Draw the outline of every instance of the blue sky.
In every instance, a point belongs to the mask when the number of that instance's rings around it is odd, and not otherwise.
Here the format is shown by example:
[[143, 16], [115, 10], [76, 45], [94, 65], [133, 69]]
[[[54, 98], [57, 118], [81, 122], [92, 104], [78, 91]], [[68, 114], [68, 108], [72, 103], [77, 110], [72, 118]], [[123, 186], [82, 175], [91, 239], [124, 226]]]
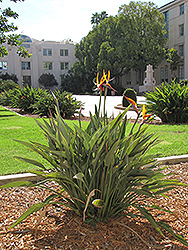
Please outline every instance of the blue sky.
[[[110, 15], [116, 15], [120, 6], [124, 4], [128, 4], [130, 2], [126, 0], [117, 0], [113, 1], [105, 0], [96, 0], [92, 1], [88, 0], [25, 0], [24, 2], [20, 2], [16, 3], [5, 0], [0, 4], [1, 9], [3, 9], [8, 6], [9, 6], [20, 15], [18, 20], [11, 20], [19, 27], [18, 33], [22, 33], [36, 39], [41, 40], [41, 39], [59, 41], [66, 39], [70, 39], [75, 42], [79, 42], [82, 38], [88, 34], [92, 27], [90, 23], [92, 13], [98, 12], [105, 11]], [[163, 0], [154, 1], [154, 3], [159, 7], [171, 1]]]

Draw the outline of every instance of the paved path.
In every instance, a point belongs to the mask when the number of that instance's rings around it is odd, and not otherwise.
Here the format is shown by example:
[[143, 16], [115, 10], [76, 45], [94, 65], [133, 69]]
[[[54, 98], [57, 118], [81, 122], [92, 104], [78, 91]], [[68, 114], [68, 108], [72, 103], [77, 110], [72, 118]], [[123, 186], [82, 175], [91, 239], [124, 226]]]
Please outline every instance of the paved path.
[[[86, 109], [82, 110], [82, 112], [83, 115], [88, 117], [89, 116], [89, 112], [90, 110], [93, 115], [95, 111], [95, 104], [96, 104], [98, 108], [99, 102], [99, 96], [87, 95], [73, 95], [77, 98], [76, 99], [85, 103], [84, 108]], [[108, 117], [112, 115], [113, 113], [114, 117], [115, 117], [122, 111], [114, 108], [114, 106], [118, 106], [117, 105], [122, 103], [122, 96], [107, 96], [106, 99], [106, 107], [107, 115]], [[136, 112], [132, 111], [128, 111], [128, 118], [136, 118]], [[145, 101], [145, 97], [141, 96], [138, 96], [137, 99], [138, 104], [143, 101]], [[103, 111], [104, 96], [102, 96], [102, 106], [101, 110]]]

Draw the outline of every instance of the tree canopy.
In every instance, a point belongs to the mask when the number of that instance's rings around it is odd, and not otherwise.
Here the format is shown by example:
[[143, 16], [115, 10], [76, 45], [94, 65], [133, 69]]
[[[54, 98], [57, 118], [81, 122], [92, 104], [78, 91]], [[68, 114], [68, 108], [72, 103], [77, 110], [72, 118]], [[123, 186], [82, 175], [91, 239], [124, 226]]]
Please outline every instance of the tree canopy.
[[[0, 7], [0, 57], [4, 57], [4, 56], [8, 55], [8, 51], [6, 45], [5, 47], [5, 43], [11, 46], [16, 46], [18, 55], [24, 57], [30, 57], [31, 55], [25, 48], [21, 46], [22, 42], [22, 41], [19, 40], [19, 35], [15, 34], [11, 34], [19, 28], [13, 24], [9, 22], [9, 19], [17, 19], [19, 15], [15, 12], [9, 7], [7, 7], [7, 8], [3, 10]], [[22, 2], [25, 0], [10, 0], [16, 3], [18, 2]], [[1, 0], [0, 0], [1, 3], [3, 1]]]
[[81, 82], [86, 84], [92, 80], [96, 75], [97, 71], [102, 73], [102, 70], [110, 70], [112, 77], [116, 76], [116, 81], [120, 75], [121, 76], [131, 69], [137, 70], [140, 74], [140, 84], [142, 81], [146, 65], [151, 64], [154, 68], [158, 66], [165, 57], [165, 51], [164, 47], [167, 41], [163, 14], [160, 14], [156, 5], [150, 2], [135, 2], [131, 1], [128, 5], [122, 5], [119, 9], [118, 13], [115, 17], [111, 16], [105, 18], [95, 25], [88, 35], [81, 40], [79, 44], [76, 45], [75, 51], [75, 55], [77, 59], [73, 66], [73, 74], [81, 77]]
[[97, 13], [92, 14], [91, 20], [91, 24], [93, 24], [93, 28], [94, 27], [99, 24], [100, 24], [101, 21], [108, 17], [108, 13], [107, 15], [106, 11], [102, 11], [101, 13], [95, 12]]

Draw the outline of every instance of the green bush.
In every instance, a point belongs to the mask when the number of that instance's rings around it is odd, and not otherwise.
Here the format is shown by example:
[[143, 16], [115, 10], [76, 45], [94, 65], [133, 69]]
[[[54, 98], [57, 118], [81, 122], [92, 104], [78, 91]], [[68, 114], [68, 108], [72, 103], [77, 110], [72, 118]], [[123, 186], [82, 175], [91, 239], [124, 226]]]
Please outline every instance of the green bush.
[[37, 96], [35, 101], [33, 105], [32, 106], [34, 115], [35, 114], [37, 114], [41, 116], [48, 116], [49, 112], [49, 108], [53, 114], [55, 112], [54, 105], [55, 104], [54, 99], [51, 93], [47, 90], [45, 90], [43, 89], [40, 94], [41, 95]]
[[10, 74], [6, 72], [5, 74], [1, 74], [0, 77], [0, 79], [7, 81], [5, 80], [11, 80], [16, 83], [18, 83], [18, 79], [16, 75], [14, 74]]
[[182, 85], [188, 85], [188, 79], [184, 79], [179, 82], [181, 86]]
[[13, 101], [17, 93], [17, 89], [9, 89], [11, 90], [7, 91], [6, 90], [0, 94], [0, 105], [4, 106], [8, 106], [12, 107], [14, 106]]
[[51, 87], [58, 86], [58, 84], [57, 80], [56, 80], [54, 75], [49, 73], [43, 73], [39, 78], [38, 80], [39, 84], [45, 87], [46, 88]]
[[[56, 108], [56, 118], [51, 117], [49, 124], [45, 119], [43, 122], [36, 121], [41, 128], [48, 142], [48, 146], [33, 142], [17, 141], [31, 149], [40, 155], [50, 163], [47, 170], [44, 165], [35, 160], [18, 157], [14, 158], [28, 163], [40, 167], [42, 171], [31, 171], [45, 179], [35, 184], [28, 181], [15, 182], [3, 185], [0, 188], [6, 188], [14, 186], [39, 186], [48, 189], [47, 183], [51, 181], [57, 182], [60, 186], [60, 190], [58, 191], [51, 189], [51, 194], [45, 200], [34, 205], [27, 210], [10, 228], [15, 226], [34, 212], [38, 211], [46, 206], [55, 205], [65, 206], [72, 209], [76, 214], [82, 217], [84, 222], [90, 222], [105, 221], [109, 218], [123, 215], [131, 217], [144, 217], [162, 234], [161, 227], [165, 229], [169, 232], [177, 239], [187, 246], [188, 244], [182, 237], [174, 233], [171, 227], [164, 222], [155, 219], [149, 211], [149, 208], [162, 210], [150, 202], [142, 202], [151, 197], [158, 199], [159, 196], [179, 185], [185, 185], [176, 180], [166, 178], [169, 174], [163, 174], [153, 158], [154, 156], [146, 155], [149, 149], [157, 143], [157, 138], [147, 132], [148, 126], [141, 127], [146, 120], [138, 127], [133, 124], [129, 134], [126, 133], [127, 124], [126, 115], [128, 108], [116, 118], [110, 121], [105, 114], [100, 119], [100, 108], [95, 107], [95, 115], [90, 114], [90, 121], [87, 128], [82, 128], [81, 120], [79, 118], [79, 126], [75, 125], [74, 129], [70, 128], [63, 119], [60, 114], [59, 105], [55, 96]], [[134, 213], [135, 209], [142, 214]], [[136, 208], [130, 212], [130, 207]], [[63, 191], [67, 192], [69, 196], [65, 195]]]
[[126, 98], [123, 96], [125, 96], [132, 99], [133, 100], [137, 103], [137, 94], [135, 90], [134, 92], [134, 89], [129, 88], [127, 89], [123, 92], [122, 105], [124, 107], [128, 107], [130, 104]]
[[[52, 93], [54, 93], [57, 99], [59, 104], [60, 112], [61, 116], [65, 118], [69, 118], [73, 116], [77, 113], [81, 106], [81, 102], [76, 100], [76, 98], [72, 97], [72, 93], [71, 93], [64, 91], [62, 92], [58, 90], [56, 90]], [[48, 90], [43, 90], [41, 94], [37, 97], [35, 102], [32, 106], [34, 110], [33, 112], [36, 114], [38, 114], [41, 116], [48, 116], [49, 112], [49, 108], [53, 116], [55, 116], [55, 102], [51, 92], [47, 91]]]
[[161, 118], [161, 120], [165, 123], [184, 123], [188, 122], [188, 87], [185, 83], [180, 84], [175, 82], [175, 80], [171, 80], [173, 81], [170, 84], [166, 83], [162, 83], [159, 87], [155, 87], [154, 91], [146, 93], [145, 96], [149, 105], [147, 105], [147, 110]]
[[27, 113], [31, 113], [34, 111], [33, 106], [32, 106], [40, 95], [41, 90], [40, 89], [29, 87], [27, 84], [27, 86], [16, 90], [15, 94], [13, 97], [11, 101], [11, 106], [14, 107], [18, 108], [22, 111]]
[[20, 88], [20, 86], [18, 84], [11, 80], [4, 80], [0, 79], [0, 93], [5, 92], [3, 91], [8, 91], [8, 90], [16, 88]]
[[[19, 108], [22, 111], [28, 113], [33, 113], [38, 114], [41, 116], [48, 116], [50, 108], [52, 115], [56, 116], [55, 115], [55, 102], [51, 92], [49, 90], [33, 88], [28, 86], [25, 87], [13, 89], [13, 90], [6, 91], [1, 93], [0, 98], [0, 104], [4, 106], [10, 106], [15, 108]], [[61, 116], [65, 118], [69, 118], [73, 116], [77, 113], [78, 113], [80, 108], [82, 104], [81, 102], [76, 100], [77, 99], [71, 95], [73, 94], [65, 91], [63, 91], [55, 90], [54, 93], [56, 96], [59, 103], [60, 111]]]

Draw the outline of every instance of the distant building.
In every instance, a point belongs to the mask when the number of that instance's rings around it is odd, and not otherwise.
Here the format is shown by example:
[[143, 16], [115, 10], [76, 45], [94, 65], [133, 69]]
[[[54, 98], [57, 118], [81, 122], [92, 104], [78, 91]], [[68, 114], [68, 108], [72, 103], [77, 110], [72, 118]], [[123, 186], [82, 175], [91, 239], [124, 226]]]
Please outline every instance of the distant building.
[[8, 50], [9, 54], [3, 58], [0, 58], [0, 73], [6, 74], [6, 72], [10, 74], [14, 74], [18, 77], [18, 81], [19, 85], [26, 84], [33, 87], [38, 87], [39, 85], [38, 80], [40, 76], [44, 73], [49, 73], [54, 75], [56, 79], [59, 84], [61, 83], [61, 75], [66, 74], [71, 67], [72, 67], [73, 63], [76, 59], [74, 55], [75, 51], [75, 44], [69, 41], [55, 42], [57, 41], [43, 41], [45, 40], [40, 41], [36, 40], [24, 35], [19, 38], [24, 40], [22, 46], [24, 47], [32, 54], [31, 58], [23, 58], [18, 56], [16, 52], [16, 47], [14, 47], [7, 45], [6, 46]]
[[[187, 79], [188, 79], [188, 0], [175, 0], [170, 2], [159, 8], [159, 11], [164, 14], [165, 18], [167, 32], [168, 40], [166, 47], [170, 49], [172, 48], [176, 49], [181, 57], [181, 62], [177, 70], [175, 75], [180, 79], [178, 80]], [[169, 69], [169, 64], [164, 60], [160, 65], [156, 71], [155, 69], [155, 78], [158, 84], [165, 81], [170, 83], [171, 76], [170, 67]]]

